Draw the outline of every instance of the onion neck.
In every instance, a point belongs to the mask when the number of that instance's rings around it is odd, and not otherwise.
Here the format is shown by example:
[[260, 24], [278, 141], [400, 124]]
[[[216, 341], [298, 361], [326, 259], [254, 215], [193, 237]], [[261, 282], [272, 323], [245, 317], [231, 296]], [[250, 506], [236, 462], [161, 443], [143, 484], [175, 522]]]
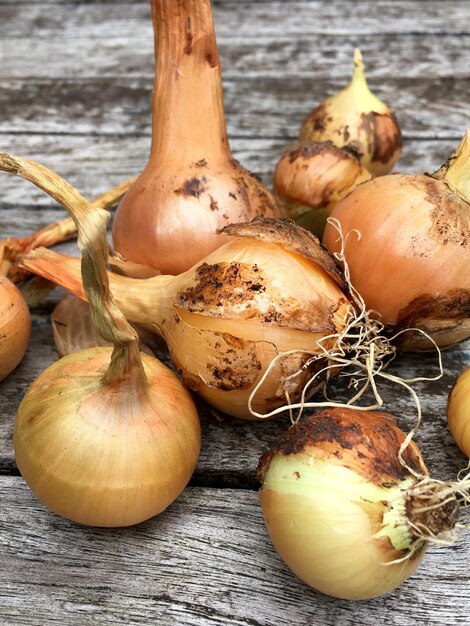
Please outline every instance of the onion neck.
[[207, 159], [208, 154], [224, 156], [230, 155], [224, 115], [221, 73], [210, 0], [151, 0], [152, 14], [154, 27], [156, 64], [152, 108], [152, 141], [150, 162], [184, 158]]
[[439, 180], [444, 180], [448, 185], [468, 202], [470, 203], [470, 128], [466, 133], [461, 142], [453, 154], [443, 166], [431, 176]]

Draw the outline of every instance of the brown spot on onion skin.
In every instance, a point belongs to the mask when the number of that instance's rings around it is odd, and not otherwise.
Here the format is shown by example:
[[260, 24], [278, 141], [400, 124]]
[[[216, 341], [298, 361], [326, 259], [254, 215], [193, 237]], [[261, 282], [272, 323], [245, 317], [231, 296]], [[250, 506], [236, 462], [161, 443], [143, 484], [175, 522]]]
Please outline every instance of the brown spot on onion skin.
[[324, 310], [319, 310], [318, 302], [302, 303], [291, 297], [285, 297], [270, 281], [265, 279], [263, 271], [255, 264], [251, 265], [236, 262], [211, 264], [203, 263], [198, 267], [194, 285], [177, 293], [175, 305], [189, 312], [202, 314], [211, 317], [254, 321], [299, 330], [305, 330], [313, 332], [335, 332], [334, 315], [343, 302], [332, 306], [325, 316]]
[[[291, 455], [306, 452], [323, 458], [327, 457], [330, 462], [349, 468], [373, 483], [382, 486], [386, 483], [395, 484], [410, 474], [401, 464], [398, 458], [399, 449], [405, 437], [402, 431], [394, 425], [394, 417], [384, 412], [360, 412], [353, 409], [329, 408], [312, 415], [298, 422], [279, 438], [272, 449], [265, 453], [260, 459], [257, 472], [258, 479], [262, 483], [270, 462], [274, 455]], [[404, 452], [403, 457], [406, 464], [418, 473], [428, 475], [416, 445], [412, 441]]]
[[196, 178], [198, 177], [194, 177], [187, 180], [180, 189], [174, 191], [177, 194], [181, 194], [184, 196], [192, 196], [198, 198], [206, 191], [207, 187], [207, 181], [206, 177]]
[[431, 216], [431, 220], [432, 224], [429, 232], [432, 238], [445, 245], [454, 244], [464, 247], [468, 247], [470, 240], [470, 204], [463, 199], [451, 190], [445, 182], [437, 180], [431, 177], [423, 176], [418, 179], [426, 195], [426, 199], [434, 206]]
[[250, 223], [230, 224], [219, 231], [221, 234], [240, 237], [247, 237], [281, 245], [287, 250], [294, 252], [314, 262], [327, 272], [330, 277], [340, 286], [344, 286], [343, 278], [331, 257], [316, 237], [290, 220], [269, 218], [262, 218], [256, 217]]

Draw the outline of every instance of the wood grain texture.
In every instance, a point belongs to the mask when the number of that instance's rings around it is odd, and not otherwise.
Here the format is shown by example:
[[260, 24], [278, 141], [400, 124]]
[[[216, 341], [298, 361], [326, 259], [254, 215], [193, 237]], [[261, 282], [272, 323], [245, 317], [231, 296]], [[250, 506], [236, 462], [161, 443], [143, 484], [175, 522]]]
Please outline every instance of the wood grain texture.
[[[151, 135], [150, 106], [152, 78], [94, 78], [77, 79], [19, 79], [0, 80], [0, 105], [2, 113], [0, 132], [75, 135], [79, 134], [136, 135]], [[223, 80], [227, 125], [230, 138], [247, 138], [254, 137], [295, 139], [305, 117], [323, 100], [345, 86], [346, 81], [287, 75], [276, 77], [243, 77]], [[418, 78], [388, 77], [381, 82], [370, 81], [371, 89], [393, 108], [406, 138], [461, 138], [469, 123], [466, 97], [470, 89], [470, 76], [463, 77], [459, 80], [449, 77], [431, 80], [425, 76]]]
[[163, 514], [135, 528], [108, 530], [80, 527], [51, 514], [38, 504], [20, 478], [0, 476], [0, 495], [3, 504], [0, 514], [2, 566], [4, 574], [0, 581], [0, 600], [2, 623], [7, 626], [65, 625], [95, 626], [99, 624], [158, 625], [278, 626], [331, 624], [350, 626], [377, 623], [379, 615], [386, 624], [401, 626], [457, 624], [455, 617], [457, 605], [462, 616], [468, 615], [469, 605], [466, 574], [469, 543], [468, 538], [448, 549], [430, 548], [420, 568], [400, 589], [380, 599], [353, 603], [329, 598], [314, 591], [299, 581], [279, 559], [266, 534], [256, 492], [190, 488]]
[[[327, 598], [304, 586], [280, 561], [266, 535], [256, 493], [255, 470], [259, 456], [289, 424], [288, 416], [269, 422], [245, 423], [217, 413], [198, 400], [203, 436], [201, 456], [189, 488], [163, 515], [135, 528], [110, 531], [78, 527], [46, 511], [27, 489], [15, 466], [12, 439], [15, 411], [29, 384], [56, 358], [48, 315], [63, 292], [55, 290], [42, 308], [34, 310], [32, 341], [21, 365], [0, 386], [0, 624], [7, 626], [187, 625], [192, 626], [372, 626], [381, 623], [397, 626], [470, 624], [468, 589], [469, 534], [449, 549], [431, 548], [419, 571], [395, 593], [370, 602], [350, 603]], [[470, 90], [470, 10], [467, 0], [358, 0], [214, 0], [214, 14], [222, 67], [228, 129], [234, 156], [270, 185], [274, 166], [286, 146], [293, 141], [303, 117], [320, 101], [343, 86], [350, 76], [352, 49], [362, 47], [371, 88], [394, 108], [406, 137], [399, 171], [434, 171], [448, 157], [469, 123], [468, 94]], [[142, 169], [146, 162], [150, 140], [150, 99], [153, 76], [153, 38], [147, 0], [0, 0], [0, 149], [40, 161], [59, 172], [90, 199]], [[448, 432], [445, 416], [447, 395], [456, 376], [470, 364], [470, 341], [443, 353], [444, 378], [415, 385], [422, 400], [424, 423], [416, 438], [433, 477], [451, 480], [466, 461]], [[23, 236], [65, 215], [64, 211], [29, 183], [0, 172], [0, 236]], [[400, 387], [382, 386], [386, 409], [395, 414], [402, 429], [410, 429], [416, 414], [410, 396]], [[435, 355], [400, 355], [392, 369], [403, 376], [435, 374]], [[335, 380], [331, 391], [339, 400], [347, 397], [346, 380]], [[74, 242], [58, 248], [77, 255]], [[157, 355], [169, 364], [168, 357], [162, 350]]]

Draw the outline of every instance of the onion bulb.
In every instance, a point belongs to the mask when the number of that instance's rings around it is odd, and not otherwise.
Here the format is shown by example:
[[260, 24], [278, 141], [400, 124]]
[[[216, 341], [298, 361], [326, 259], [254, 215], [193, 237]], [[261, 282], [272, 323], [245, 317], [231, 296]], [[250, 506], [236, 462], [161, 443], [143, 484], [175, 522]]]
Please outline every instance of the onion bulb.
[[15, 285], [4, 276], [0, 276], [0, 381], [10, 374], [17, 366], [22, 359], [28, 345], [30, 335], [31, 325], [29, 311], [28, 307], [21, 293]]
[[321, 238], [328, 217], [333, 207], [357, 185], [371, 178], [370, 174], [361, 164], [357, 153], [348, 147], [339, 148], [330, 141], [322, 142], [311, 141], [297, 144], [286, 151], [277, 164], [274, 175], [274, 193], [283, 216], [292, 219], [299, 225]]
[[468, 368], [458, 377], [450, 393], [447, 411], [448, 422], [450, 430], [455, 440], [462, 451], [470, 458], [470, 368]]
[[[312, 354], [318, 355], [334, 343], [333, 335], [344, 329], [351, 312], [351, 304], [343, 292], [341, 279], [332, 261], [311, 234], [288, 222], [258, 218], [251, 223], [227, 226], [223, 232], [230, 240], [189, 270], [177, 276], [156, 276], [145, 280], [110, 274], [109, 279], [116, 302], [131, 322], [137, 323], [163, 337], [167, 343], [174, 364], [181, 372], [183, 382], [215, 407], [231, 415], [245, 419], [254, 419], [249, 407], [250, 397], [269, 367], [269, 374], [255, 395], [252, 406], [256, 412], [263, 413], [285, 404], [287, 394], [291, 400], [298, 399], [307, 381], [326, 364], [324, 359], [310, 363]], [[60, 285], [81, 298], [86, 297], [81, 286], [78, 260], [40, 248], [22, 259], [21, 266]], [[310, 391], [310, 396], [321, 383], [321, 379]]]
[[392, 169], [400, 155], [402, 143], [401, 132], [395, 116], [388, 106], [376, 97], [369, 89], [365, 76], [364, 67], [360, 50], [356, 49], [354, 55], [354, 73], [351, 81], [344, 89], [327, 99], [313, 110], [304, 121], [299, 134], [300, 141], [332, 141], [337, 147], [351, 146], [359, 153], [362, 165], [375, 176], [386, 174]]
[[351, 409], [334, 408], [322, 411], [298, 422], [280, 437], [272, 449], [261, 457], [257, 475], [262, 484], [259, 495], [267, 530], [278, 553], [295, 574], [312, 587], [331, 596], [352, 600], [373, 598], [393, 590], [412, 574], [422, 559], [429, 540], [434, 536], [452, 529], [456, 522], [459, 505], [447, 485], [430, 479], [417, 446], [412, 442], [404, 448], [401, 463], [398, 456], [406, 435], [396, 427], [394, 417], [385, 413], [366, 413]]
[[155, 358], [139, 353], [138, 337], [116, 305], [110, 292], [106, 269], [107, 254], [106, 225], [109, 214], [102, 209], [94, 208], [59, 176], [37, 164], [1, 155], [2, 167], [33, 182], [67, 207], [77, 223], [79, 245], [83, 251], [82, 268], [85, 290], [91, 306], [93, 320], [101, 336], [115, 346], [87, 349], [64, 357], [44, 371], [31, 385], [19, 406], [14, 433], [14, 445], [17, 464], [22, 475], [39, 500], [56, 513], [81, 524], [110, 527], [133, 525], [161, 512], [181, 493], [195, 468], [200, 448], [200, 427], [197, 412], [190, 395], [173, 373]]
[[[396, 329], [417, 328], [427, 333], [442, 348], [470, 338], [470, 131], [468, 131], [458, 148], [446, 165], [433, 175], [396, 174], [373, 179], [356, 188], [333, 209], [331, 217], [339, 223], [346, 241], [345, 256], [353, 286], [360, 293], [368, 308], [377, 311], [383, 324]], [[431, 349], [433, 345], [423, 334], [407, 333], [401, 336], [403, 350]], [[325, 229], [323, 241], [330, 253], [337, 253], [342, 246], [335, 223], [328, 223]]]
[[188, 269], [220, 245], [220, 237], [215, 236], [217, 229], [234, 222], [248, 221], [258, 215], [278, 216], [279, 212], [271, 195], [261, 182], [234, 160], [229, 147], [225, 123], [220, 66], [210, 0], [151, 0], [155, 38], [156, 71], [152, 107], [152, 141], [149, 161], [145, 169], [119, 205], [113, 225], [113, 239], [116, 250], [126, 259], [155, 268], [166, 274], [177, 274]]

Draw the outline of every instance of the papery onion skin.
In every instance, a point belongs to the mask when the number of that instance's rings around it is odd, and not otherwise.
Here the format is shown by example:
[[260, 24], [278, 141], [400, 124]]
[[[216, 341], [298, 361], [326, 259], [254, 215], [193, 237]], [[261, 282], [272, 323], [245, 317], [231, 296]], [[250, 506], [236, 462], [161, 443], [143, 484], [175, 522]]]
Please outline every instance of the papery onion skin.
[[351, 82], [341, 91], [327, 99], [310, 113], [303, 123], [299, 135], [300, 141], [331, 141], [339, 147], [350, 145], [360, 154], [362, 164], [375, 176], [384, 175], [391, 171], [401, 153], [402, 141], [401, 132], [396, 117], [387, 105], [380, 100], [370, 91], [365, 78], [362, 57], [359, 50], [355, 50], [354, 59], [355, 69]]
[[0, 381], [10, 374], [17, 366], [23, 358], [29, 342], [31, 327], [31, 323], [29, 309], [21, 293], [15, 285], [4, 276], [0, 276]]
[[451, 432], [460, 449], [464, 452], [467, 457], [470, 458], [470, 368], [468, 368], [458, 377], [450, 393], [447, 411], [448, 424]]
[[[366, 413], [349, 409], [334, 408], [324, 410], [301, 421], [280, 437], [272, 449], [261, 457], [258, 469], [258, 477], [261, 483], [260, 500], [267, 529], [275, 547], [283, 560], [303, 581], [318, 590], [329, 595], [350, 600], [369, 599], [390, 592], [412, 574], [424, 555], [426, 543], [414, 537], [407, 519], [416, 515], [413, 499], [408, 497], [409, 490], [418, 480], [400, 464], [397, 456], [405, 435], [395, 426], [393, 417], [385, 413]], [[423, 476], [428, 475], [417, 446], [412, 442], [404, 451], [404, 459], [412, 470]], [[452, 527], [457, 505], [455, 499], [446, 514]], [[410, 557], [400, 563], [390, 563], [406, 555]]]
[[321, 238], [328, 217], [333, 207], [357, 185], [370, 179], [371, 175], [361, 164], [358, 156], [353, 150], [337, 148], [331, 141], [319, 142], [310, 141], [297, 144], [285, 151], [276, 165], [273, 184], [274, 193], [283, 217], [294, 219], [296, 223]]
[[141, 355], [148, 382], [146, 393], [140, 396], [131, 387], [105, 386], [102, 380], [111, 356], [110, 348], [92, 348], [63, 358], [46, 369], [29, 389], [19, 407], [14, 434], [14, 445], [17, 464], [21, 474], [40, 501], [53, 511], [80, 524], [107, 527], [127, 526], [141, 522], [163, 511], [182, 491], [192, 475], [198, 459], [200, 444], [200, 428], [198, 416], [191, 398], [173, 373], [156, 359]]
[[[308, 379], [326, 364], [323, 358], [303, 368], [312, 354], [320, 352], [318, 341], [343, 329], [350, 315], [352, 305], [342, 290], [342, 279], [332, 259], [311, 234], [289, 222], [259, 219], [247, 224], [231, 225], [224, 230], [227, 242], [186, 273], [176, 276], [159, 276], [143, 280], [110, 275], [110, 282], [114, 296], [129, 320], [143, 325], [166, 340], [174, 363], [181, 372], [183, 381], [212, 405], [228, 414], [244, 419], [257, 419], [249, 410], [248, 401], [256, 385], [275, 357], [282, 352], [299, 351], [279, 359], [253, 400], [253, 410], [263, 414], [285, 404], [287, 390], [292, 401], [299, 397]], [[77, 260], [65, 259], [49, 251], [35, 252], [21, 262], [25, 268], [48, 278], [83, 298]], [[309, 396], [322, 384], [323, 378], [311, 387]], [[324, 340], [324, 348], [331, 346], [333, 340]]]
[[156, 74], [153, 95], [152, 141], [150, 158], [146, 168], [119, 205], [113, 225], [113, 240], [116, 250], [126, 259], [153, 267], [165, 274], [178, 274], [188, 269], [221, 244], [215, 231], [231, 223], [250, 220], [257, 215], [277, 217], [279, 213], [275, 201], [265, 186], [234, 159], [230, 150], [225, 123], [220, 64], [215, 36], [210, 0], [151, 0], [155, 32]]
[[[431, 336], [441, 348], [461, 342], [470, 336], [470, 204], [459, 194], [453, 192], [446, 182], [426, 175], [396, 174], [374, 179], [356, 188], [333, 209], [331, 217], [339, 222], [344, 236], [354, 230], [359, 231], [360, 237], [353, 233], [348, 237], [345, 254], [351, 275], [351, 282], [363, 298], [368, 308], [377, 311], [385, 325], [398, 329], [411, 327], [421, 329]], [[401, 350], [427, 350], [435, 348], [427, 338], [417, 333], [405, 333], [401, 338]], [[327, 224], [322, 241], [331, 254], [338, 251], [341, 245], [337, 229], [333, 224]]]

